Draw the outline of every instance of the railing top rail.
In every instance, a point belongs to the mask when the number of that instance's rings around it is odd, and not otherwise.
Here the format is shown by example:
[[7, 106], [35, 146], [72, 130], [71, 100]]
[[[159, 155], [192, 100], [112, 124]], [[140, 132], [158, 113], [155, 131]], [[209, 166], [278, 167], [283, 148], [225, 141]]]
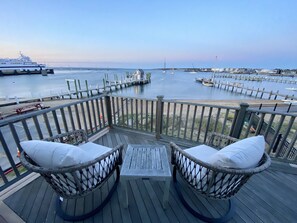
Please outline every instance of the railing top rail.
[[117, 98], [126, 98], [131, 99], [146, 100], [153, 101], [157, 101], [157, 99], [155, 98], [146, 98], [136, 97], [124, 96], [111, 94], [109, 96]]
[[4, 126], [10, 123], [12, 123], [25, 119], [40, 115], [46, 113], [63, 108], [71, 106], [78, 104], [95, 99], [101, 98], [105, 96], [107, 94], [102, 94], [102, 95], [84, 99], [77, 100], [74, 102], [68, 103], [61, 105], [56, 106], [51, 108], [49, 108], [42, 110], [37, 111], [33, 111], [29, 113], [19, 115], [11, 117], [6, 118], [2, 120], [0, 120], [0, 127]]
[[204, 103], [198, 103], [192, 102], [180, 101], [177, 99], [165, 99], [167, 100], [163, 100], [163, 102], [174, 103], [176, 103], [188, 105], [194, 105], [210, 107], [216, 108], [231, 109], [238, 110], [240, 109], [240, 105], [239, 103], [238, 107], [232, 106], [228, 106], [216, 105]]
[[263, 113], [267, 114], [282, 115], [294, 117], [297, 117], [297, 114], [295, 113], [280, 112], [274, 111], [260, 110], [256, 108], [248, 108], [247, 111], [250, 112], [258, 113], [263, 114]]

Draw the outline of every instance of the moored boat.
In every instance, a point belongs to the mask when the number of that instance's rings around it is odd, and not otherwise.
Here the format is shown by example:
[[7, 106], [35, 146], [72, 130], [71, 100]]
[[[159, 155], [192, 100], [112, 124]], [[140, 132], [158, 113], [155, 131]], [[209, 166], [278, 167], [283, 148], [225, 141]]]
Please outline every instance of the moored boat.
[[203, 79], [204, 78], [195, 78], [195, 81], [201, 83], [202, 83]]
[[214, 86], [214, 82], [213, 79], [203, 79], [202, 82], [203, 85], [209, 87], [213, 87]]

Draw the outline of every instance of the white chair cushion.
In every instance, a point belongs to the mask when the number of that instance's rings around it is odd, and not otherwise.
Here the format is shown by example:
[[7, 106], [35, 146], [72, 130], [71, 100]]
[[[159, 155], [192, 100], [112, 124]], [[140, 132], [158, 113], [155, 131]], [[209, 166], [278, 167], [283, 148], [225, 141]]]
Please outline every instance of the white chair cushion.
[[107, 147], [97, 144], [90, 142], [86, 142], [88, 143], [80, 144], [79, 147], [80, 149], [86, 152], [91, 156], [95, 158], [96, 158], [112, 150], [111, 148]]
[[79, 164], [81, 164], [94, 159], [92, 155], [90, 155], [82, 149], [79, 148], [79, 147], [67, 144], [55, 142], [50, 142], [38, 140], [31, 140], [27, 141], [24, 141], [20, 143], [25, 152], [29, 155], [29, 157], [39, 165], [46, 168], [56, 168], [67, 167]]
[[223, 148], [209, 158], [208, 163], [218, 166], [229, 168], [243, 169], [256, 167], [258, 163], [263, 155], [265, 148], [265, 142], [264, 137], [259, 135], [260, 136], [256, 136], [244, 139], [229, 145]]
[[[203, 167], [189, 160], [184, 157], [180, 160], [182, 165], [180, 167], [182, 171], [185, 175], [187, 175], [188, 182], [193, 185], [193, 186], [202, 190], [206, 190], [207, 188], [205, 185], [207, 181], [206, 174], [206, 168]], [[214, 155], [217, 151], [217, 150], [209, 146], [205, 145], [201, 145], [187, 149], [184, 150], [184, 152], [203, 162], [207, 162], [210, 156]]]
[[204, 162], [207, 162], [211, 156], [218, 152], [219, 151], [209, 146], [205, 145], [200, 145], [198, 146], [187, 149], [184, 150], [184, 151], [197, 159], [198, 159]]
[[[112, 150], [112, 149], [107, 147], [90, 142], [76, 146], [71, 145], [62, 143], [42, 141], [40, 140], [21, 141], [21, 145], [24, 150], [30, 157], [34, 161], [39, 165], [43, 167], [55, 169], [63, 167], [67, 167], [85, 163], [86, 162], [93, 160], [102, 155]], [[109, 157], [108, 159], [102, 160], [94, 166], [90, 166], [87, 172], [85, 168], [81, 171], [74, 171], [75, 175], [66, 172], [68, 179], [67, 183], [60, 179], [64, 179], [64, 175], [61, 175], [59, 180], [60, 184], [59, 186], [67, 188], [71, 187], [75, 189], [76, 185], [74, 178], [76, 176], [80, 179], [82, 179], [82, 183], [81, 186], [83, 190], [88, 190], [105, 178], [107, 174], [108, 170], [112, 168], [111, 162], [113, 162], [116, 157]], [[69, 194], [69, 190], [66, 190], [65, 193]], [[92, 173], [96, 177], [90, 177]], [[56, 178], [53, 174], [52, 178]]]
[[[184, 151], [197, 159], [210, 164], [223, 167], [230, 168], [238, 168], [236, 169], [251, 168], [257, 166], [264, 152], [265, 146], [265, 141], [263, 136], [257, 136], [244, 139], [232, 144], [225, 147], [219, 151], [211, 147], [206, 145], [202, 145], [191, 148], [184, 150]], [[214, 193], [216, 189], [214, 184], [209, 190], [207, 185], [206, 169], [188, 160], [182, 160], [182, 170], [188, 177], [188, 181], [196, 188], [200, 190], [204, 191], [208, 190], [210, 193]], [[227, 175], [221, 185], [223, 191], [233, 185], [237, 184], [239, 179], [235, 180], [235, 178], [229, 179], [232, 175]], [[207, 174], [209, 179], [212, 175], [212, 170]], [[221, 174], [216, 175], [216, 179], [221, 179]]]
[[[80, 144], [79, 147], [81, 149], [90, 155], [93, 159], [97, 158], [101, 156], [112, 150], [112, 148], [107, 147], [97, 144], [90, 142], [86, 142], [88, 143]], [[96, 163], [94, 167], [89, 167], [89, 171], [94, 172], [95, 176], [102, 179], [106, 177], [106, 172], [112, 167], [111, 163], [113, 163], [116, 157], [112, 156], [109, 156], [109, 157]], [[96, 178], [93, 178], [89, 179], [83, 179], [85, 183], [89, 185], [90, 188], [91, 186], [92, 185], [96, 185], [98, 182]], [[89, 174], [85, 173], [86, 177]], [[86, 189], [84, 186], [82, 187]]]

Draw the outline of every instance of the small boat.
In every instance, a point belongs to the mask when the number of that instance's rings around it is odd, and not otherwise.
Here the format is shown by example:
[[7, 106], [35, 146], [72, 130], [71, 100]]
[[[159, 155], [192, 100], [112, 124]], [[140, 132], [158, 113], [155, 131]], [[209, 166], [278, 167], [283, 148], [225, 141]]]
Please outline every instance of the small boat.
[[202, 85], [209, 87], [213, 87], [214, 86], [214, 82], [213, 79], [204, 79], [203, 78]]
[[204, 78], [195, 78], [195, 81], [199, 83], [202, 83], [203, 79]]
[[213, 87], [215, 82], [214, 80], [215, 78], [215, 72], [213, 72], [212, 77], [213, 78], [207, 79], [203, 79], [202, 82], [203, 85], [209, 87]]
[[[212, 77], [209, 79], [203, 79], [202, 84], [205, 86], [209, 87], [213, 87], [215, 83], [214, 79], [215, 81], [215, 76], [216, 70], [214, 70], [213, 74], [212, 72]], [[216, 59], [217, 61], [217, 57], [216, 55]]]

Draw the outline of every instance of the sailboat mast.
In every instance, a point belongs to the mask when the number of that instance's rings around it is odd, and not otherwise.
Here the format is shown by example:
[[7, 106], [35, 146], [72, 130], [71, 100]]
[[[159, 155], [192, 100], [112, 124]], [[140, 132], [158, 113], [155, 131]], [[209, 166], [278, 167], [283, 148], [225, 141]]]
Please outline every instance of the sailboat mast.
[[217, 57], [216, 55], [215, 64], [216, 64], [214, 70], [212, 77], [213, 81], [215, 77], [215, 73], [217, 70], [216, 65], [217, 67]]
[[166, 59], [165, 57], [164, 62], [163, 73], [166, 73]]

